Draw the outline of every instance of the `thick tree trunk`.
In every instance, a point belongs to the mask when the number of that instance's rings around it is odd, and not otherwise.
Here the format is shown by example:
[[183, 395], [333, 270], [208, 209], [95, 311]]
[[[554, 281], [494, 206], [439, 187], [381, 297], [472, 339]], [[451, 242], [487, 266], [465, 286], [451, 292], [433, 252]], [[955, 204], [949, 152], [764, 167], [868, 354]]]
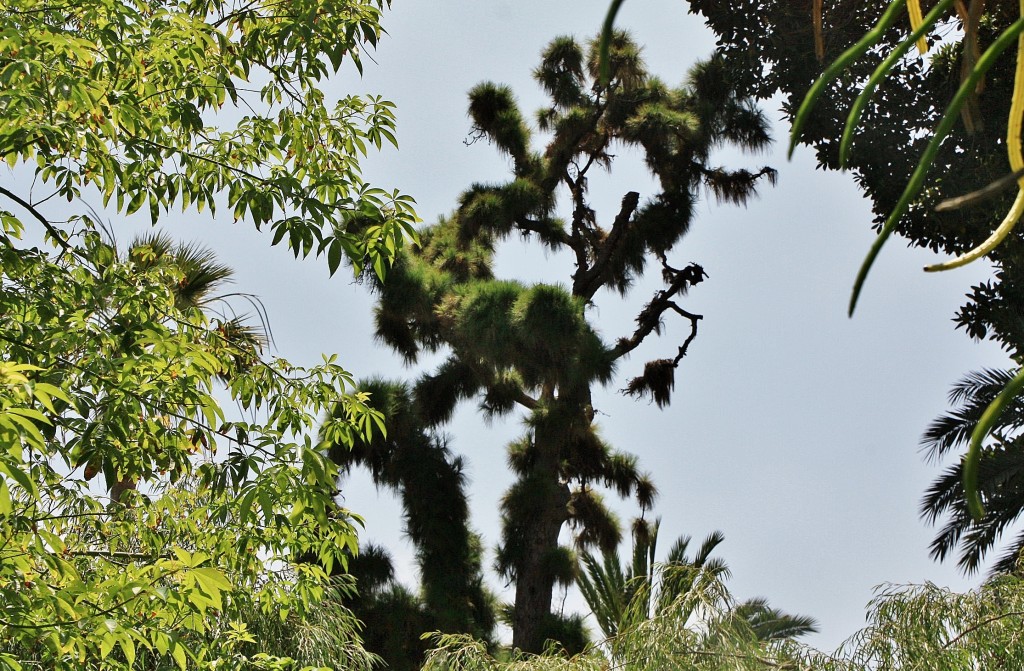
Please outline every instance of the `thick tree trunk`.
[[546, 635], [546, 622], [550, 615], [555, 577], [551, 567], [552, 556], [557, 551], [559, 533], [568, 516], [567, 506], [570, 494], [569, 486], [560, 480], [558, 455], [560, 451], [557, 444], [541, 447], [541, 457], [537, 461], [532, 477], [543, 483], [542, 494], [531, 508], [532, 516], [525, 526], [524, 553], [516, 571], [516, 591], [513, 624], [513, 647], [529, 653], [542, 653]]

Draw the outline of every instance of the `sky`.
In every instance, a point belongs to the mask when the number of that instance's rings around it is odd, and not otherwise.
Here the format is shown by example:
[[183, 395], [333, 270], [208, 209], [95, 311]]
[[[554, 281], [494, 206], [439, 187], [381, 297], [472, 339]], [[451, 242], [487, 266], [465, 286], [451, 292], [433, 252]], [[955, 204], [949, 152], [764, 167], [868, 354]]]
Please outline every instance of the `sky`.
[[[603, 436], [617, 448], [636, 454], [661, 491], [653, 514], [662, 518], [661, 548], [685, 533], [699, 541], [715, 529], [727, 540], [715, 551], [733, 570], [729, 584], [737, 598], [765, 596], [776, 608], [817, 617], [822, 631], [806, 642], [830, 651], [864, 624], [865, 606], [879, 584], [929, 581], [961, 590], [980, 582], [928, 557], [928, 545], [935, 531], [918, 518], [922, 491], [942, 468], [924, 461], [918, 441], [929, 421], [946, 409], [949, 386], [969, 370], [1008, 363], [994, 345], [973, 343], [950, 322], [966, 291], [990, 273], [984, 263], [937, 276], [920, 270], [936, 256], [890, 241], [872, 270], [853, 320], [845, 312], [855, 273], [873, 238], [869, 208], [848, 175], [816, 171], [810, 150], [802, 149], [788, 162], [781, 147], [788, 130], [775, 103], [764, 104], [779, 143], [768, 153], [750, 156], [724, 151], [718, 158], [724, 166], [756, 168], [767, 164], [779, 169], [779, 183], [743, 208], [702, 200], [690, 232], [670, 258], [676, 266], [698, 261], [710, 276], [683, 301], [685, 309], [704, 315], [699, 334], [679, 368], [673, 404], [665, 409], [617, 393], [652, 358], [672, 355], [688, 331], [688, 323], [667, 321], [667, 331], [620, 366], [618, 379], [594, 397]], [[363, 78], [348, 70], [327, 85], [329, 94], [370, 93], [397, 103], [399, 148], [370, 157], [364, 164], [365, 176], [378, 187], [400, 189], [416, 198], [419, 216], [428, 223], [454, 209], [459, 193], [473, 183], [508, 178], [510, 163], [485, 142], [471, 143], [465, 92], [484, 79], [511, 85], [528, 116], [544, 102], [530, 75], [545, 44], [560, 34], [587, 40], [602, 22], [606, 2], [437, 0], [429, 3], [395, 2], [382, 21], [389, 34], [365, 60]], [[342, 271], [330, 279], [324, 261], [297, 260], [243, 222], [233, 225], [227, 211], [214, 220], [198, 216], [168, 223], [166, 230], [185, 240], [201, 240], [236, 270], [237, 290], [258, 294], [268, 312], [277, 354], [297, 363], [317, 363], [322, 352], [338, 352], [340, 362], [359, 377], [382, 375], [412, 380], [424, 368], [411, 368], [372, 338], [372, 296]], [[503, 446], [524, 429], [517, 416], [485, 425], [467, 403], [447, 428], [451, 448], [467, 459], [473, 524], [491, 549], [500, 537], [498, 502], [509, 482]], [[687, 68], [714, 48], [714, 37], [681, 1], [626, 2], [617, 22], [643, 44], [649, 69], [672, 85], [682, 82]], [[402, 537], [400, 505], [357, 474], [343, 485], [345, 504], [367, 521], [363, 538], [392, 547], [405, 584], [416, 585], [413, 550]], [[514, 240], [500, 250], [496, 274], [525, 281], [568, 281], [572, 260]], [[609, 222], [627, 190], [651, 195], [655, 187], [638, 157], [622, 150], [612, 173], [591, 183], [598, 217]], [[608, 341], [632, 331], [632, 319], [659, 286], [657, 276], [639, 284], [627, 298], [600, 296], [592, 315]], [[572, 592], [565, 596], [565, 609], [586, 611], [582, 600]], [[617, 507], [624, 521], [639, 512], [628, 501]]]

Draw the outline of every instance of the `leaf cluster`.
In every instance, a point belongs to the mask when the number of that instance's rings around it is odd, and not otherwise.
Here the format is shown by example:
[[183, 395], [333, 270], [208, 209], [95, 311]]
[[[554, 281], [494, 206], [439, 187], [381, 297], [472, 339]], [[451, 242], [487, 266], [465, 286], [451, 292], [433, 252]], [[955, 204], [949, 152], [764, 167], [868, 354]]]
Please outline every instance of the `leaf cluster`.
[[383, 274], [415, 219], [409, 197], [368, 187], [361, 179], [358, 160], [372, 147], [395, 142], [393, 104], [378, 97], [347, 96], [331, 105], [317, 86], [347, 58], [358, 63], [360, 45], [377, 43], [382, 2], [354, 0], [338, 4], [316, 0], [291, 2], [207, 0], [176, 3], [91, 0], [55, 9], [38, 0], [15, 0], [0, 8], [0, 157], [11, 166], [30, 165], [41, 183], [53, 185], [55, 194], [71, 202], [91, 187], [115, 212], [129, 214], [145, 208], [154, 223], [176, 209], [229, 207], [233, 217], [271, 228], [275, 245], [285, 239], [295, 255], [326, 254], [332, 274], [346, 255], [359, 270], [364, 264]]
[[[113, 217], [146, 209], [154, 224], [175, 213], [227, 207], [300, 255], [323, 254], [332, 274], [344, 259], [383, 278], [415, 221], [410, 198], [371, 187], [360, 178], [359, 158], [394, 139], [393, 104], [380, 98], [351, 96], [328, 102], [318, 85], [346, 60], [359, 65], [359, 49], [377, 44], [382, 2], [280, 2], [87, 0], [62, 6], [31, 0], [13, 0], [0, 6], [0, 157], [19, 173], [33, 173], [35, 186], [28, 194], [0, 186], [0, 268], [0, 641], [0, 668], [194, 668], [199, 666], [274, 669], [326, 662], [369, 668], [352, 618], [334, 604], [319, 609], [331, 574], [356, 553], [355, 517], [334, 502], [337, 466], [322, 454], [326, 445], [350, 445], [383, 430], [383, 420], [332, 356], [318, 366], [300, 367], [263, 356], [266, 331], [246, 325], [219, 289], [231, 274], [205, 250], [153, 233], [120, 252], [85, 210], [84, 200], [97, 195]], [[61, 223], [45, 203], [53, 197], [69, 200], [75, 214]], [[256, 644], [253, 631], [281, 642], [272, 655]], [[25, 225], [42, 226], [47, 244], [41, 248], [24, 241], [41, 239]]]
[[[352, 378], [331, 360], [311, 369], [296, 368], [283, 361], [264, 361], [252, 340], [232, 335], [202, 310], [184, 306], [177, 292], [193, 268], [155, 262], [152, 252], [161, 239], [122, 258], [85, 223], [85, 232], [68, 238], [70, 252], [57, 257], [20, 246], [13, 229], [0, 236], [0, 315], [0, 353], [0, 597], [5, 605], [0, 628], [14, 650], [32, 651], [28, 657], [53, 668], [78, 668], [83, 664], [128, 669], [138, 657], [184, 667], [231, 654], [215, 634], [234, 620], [257, 611], [279, 614], [311, 608], [322, 598], [326, 569], [300, 565], [297, 559], [312, 552], [328, 570], [356, 551], [353, 517], [333, 502], [335, 467], [307, 437], [328, 407], [342, 409], [322, 431], [337, 445], [379, 430], [381, 420], [351, 388]], [[216, 396], [225, 393], [250, 413], [249, 421], [229, 420]], [[95, 491], [100, 483], [123, 492], [109, 501]], [[5, 667], [19, 668], [14, 653], [0, 655]]]

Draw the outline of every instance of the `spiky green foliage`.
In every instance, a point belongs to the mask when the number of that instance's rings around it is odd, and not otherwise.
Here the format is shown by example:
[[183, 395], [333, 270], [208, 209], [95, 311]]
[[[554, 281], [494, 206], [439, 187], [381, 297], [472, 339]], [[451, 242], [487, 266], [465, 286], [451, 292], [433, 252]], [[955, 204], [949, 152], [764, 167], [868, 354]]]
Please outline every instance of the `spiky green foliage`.
[[[555, 647], [540, 655], [517, 655], [501, 661], [490, 656], [485, 646], [466, 637], [442, 636], [428, 658], [423, 671], [606, 671], [610, 668], [625, 671], [662, 671], [669, 668], [697, 671], [765, 671], [787, 669], [810, 671], [960, 671], [964, 669], [1018, 669], [1024, 664], [1024, 639], [1020, 634], [1024, 621], [1024, 585], [1019, 577], [1003, 576], [967, 593], [955, 593], [933, 585], [883, 586], [868, 607], [866, 627], [849, 638], [835, 653], [820, 652], [786, 637], [757, 635], [764, 613], [752, 622], [734, 615], [746, 607], [733, 599], [719, 579], [683, 595], [649, 619], [573, 656]], [[674, 567], [669, 572], [686, 572], [686, 568]]]
[[405, 532], [416, 548], [421, 580], [420, 595], [413, 594], [395, 582], [389, 558], [380, 548], [364, 548], [364, 555], [355, 559], [350, 567], [360, 596], [349, 602], [354, 612], [367, 624], [366, 648], [380, 655], [391, 668], [417, 668], [427, 647], [419, 638], [426, 630], [471, 634], [479, 638], [491, 639], [495, 622], [493, 599], [483, 584], [481, 567], [482, 551], [478, 537], [470, 529], [462, 459], [451, 454], [443, 438], [430, 432], [420, 413], [411, 391], [405, 385], [375, 378], [359, 384], [385, 416], [386, 433], [374, 435], [370, 440], [356, 440], [353, 445], [333, 445], [327, 454], [345, 471], [360, 466], [368, 469], [376, 485], [388, 487], [400, 495], [405, 515]]
[[556, 646], [539, 655], [515, 655], [509, 660], [499, 661], [489, 656], [483, 646], [465, 637], [437, 637], [437, 648], [430, 653], [423, 671], [466, 671], [473, 670], [504, 671], [565, 671], [621, 669], [625, 671], [639, 671], [668, 669], [731, 670], [786, 668], [847, 668], [836, 660], [799, 645], [790, 638], [760, 638], [746, 620], [735, 615], [743, 607], [731, 597], [721, 580], [712, 575], [702, 581], [695, 578], [696, 568], [679, 565], [664, 566], [662, 577], [670, 582], [688, 582], [696, 585], [693, 589], [678, 594], [649, 616], [623, 626], [614, 635], [575, 654]]
[[[599, 84], [595, 51], [568, 37], [555, 39], [545, 51], [534, 75], [551, 100], [539, 113], [538, 124], [551, 138], [539, 148], [509, 87], [484, 82], [469, 92], [469, 111], [475, 133], [512, 159], [512, 174], [504, 183], [474, 184], [461, 196], [456, 213], [422, 230], [419, 248], [401, 255], [380, 293], [376, 314], [377, 336], [411, 361], [422, 352], [448, 351], [448, 360], [415, 385], [417, 403], [427, 423], [447, 422], [459, 402], [475, 397], [487, 417], [525, 410], [528, 433], [509, 448], [509, 462], [518, 479], [501, 501], [504, 526], [495, 566], [516, 585], [513, 646], [539, 652], [548, 634], [544, 630], [555, 582], [575, 575], [557, 538], [565, 525], [572, 527], [577, 547], [611, 549], [621, 540], [618, 522], [605, 505], [600, 489], [635, 498], [643, 509], [652, 505], [656, 490], [632, 458], [604, 443], [594, 422], [591, 388], [612, 382], [618, 362], [660, 330], [665, 317], [676, 316], [690, 323], [690, 333], [673, 356], [652, 364], [658, 371], [629, 386], [636, 395], [651, 395], [661, 406], [669, 402], [675, 371], [696, 334], [699, 316], [683, 309], [678, 300], [707, 276], [698, 264], [674, 268], [667, 257], [689, 228], [695, 203], [705, 191], [727, 202], [744, 202], [762, 178], [774, 179], [774, 170], [727, 170], [708, 164], [712, 150], [726, 143], [748, 150], [762, 149], [768, 141], [766, 122], [750, 103], [733, 94], [726, 67], [716, 60], [698, 65], [681, 87], [672, 88], [647, 73], [637, 45], [625, 34], [614, 36], [611, 79]], [[626, 144], [642, 151], [659, 187], [643, 204], [639, 192], [627, 191], [618, 210], [604, 219], [589, 205], [588, 180], [593, 170], [611, 167], [613, 146]], [[557, 283], [528, 284], [495, 278], [491, 269], [498, 243], [515, 232], [548, 248], [570, 252], [574, 261]], [[660, 265], [664, 285], [639, 312], [633, 333], [608, 343], [600, 336], [587, 309], [602, 289], [624, 295], [652, 261]], [[555, 211], [560, 191], [568, 196], [569, 210], [563, 220]]]
[[[703, 590], [715, 582], [727, 579], [730, 573], [722, 559], [710, 557], [714, 549], [724, 541], [724, 536], [716, 531], [709, 535], [697, 549], [693, 559], [687, 555], [691, 540], [689, 536], [680, 537], [673, 544], [663, 565], [655, 562], [660, 520], [652, 524], [638, 518], [633, 524], [633, 549], [631, 563], [624, 568], [615, 547], [602, 552], [600, 558], [589, 552], [584, 552], [581, 557], [583, 568], [577, 580], [581, 590], [600, 629], [611, 644], [614, 655], [616, 637], [620, 632], [635, 628], [660, 615], [664, 610], [676, 608], [686, 593]], [[759, 640], [794, 638], [817, 630], [815, 621], [807, 616], [791, 615], [770, 607], [765, 599], [756, 598], [735, 605], [730, 614]]]

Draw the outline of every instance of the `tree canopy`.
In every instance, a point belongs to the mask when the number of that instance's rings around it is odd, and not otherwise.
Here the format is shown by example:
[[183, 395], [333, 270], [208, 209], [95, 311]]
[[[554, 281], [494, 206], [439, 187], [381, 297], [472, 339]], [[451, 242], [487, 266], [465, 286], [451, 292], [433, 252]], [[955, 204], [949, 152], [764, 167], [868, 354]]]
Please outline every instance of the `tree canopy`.
[[[692, 0], [691, 11], [702, 14], [718, 36], [719, 53], [737, 69], [740, 91], [759, 98], [782, 94], [784, 111], [793, 118], [818, 76], [856, 42], [869, 45], [857, 59], [842, 58], [843, 71], [815, 92], [817, 102], [796, 140], [812, 146], [822, 167], [849, 169], [872, 203], [875, 226], [904, 237], [910, 244], [957, 257], [991, 244], [993, 231], [1016, 200], [998, 184], [1012, 185], [1013, 159], [1006, 161], [1013, 139], [1014, 59], [998, 50], [1013, 44], [1013, 30], [1020, 30], [1019, 13], [1010, 3], [952, 2], [953, 10], [935, 25], [922, 24], [921, 32], [930, 51], [926, 56], [903, 55], [915, 40], [907, 40], [913, 23], [901, 15], [903, 4], [871, 5], [843, 1], [796, 4], [771, 0], [752, 0], [729, 6], [712, 1]], [[1009, 398], [1024, 378], [1008, 376], [1007, 393], [979, 388], [977, 394], [963, 391], [990, 374], [983, 371], [971, 374], [951, 392], [951, 400], [962, 407], [939, 419], [923, 440], [933, 456], [943, 457], [955, 446], [970, 447], [967, 461], [952, 466], [932, 485], [921, 508], [930, 521], [947, 520], [932, 546], [935, 556], [944, 557], [959, 549], [964, 569], [975, 570], [1002, 532], [1022, 512], [1013, 467], [1004, 457], [1018, 441], [1020, 401]], [[971, 288], [953, 321], [971, 337], [996, 341], [1019, 364], [1024, 340], [1019, 311], [1021, 299], [1021, 235], [1015, 230], [987, 255], [994, 267], [992, 278]], [[982, 412], [998, 399], [999, 407], [1017, 407], [994, 422], [995, 414]], [[857, 110], [860, 122], [843, 142], [849, 110]], [[1005, 569], [1022, 546], [1019, 538], [998, 565]], [[874, 95], [857, 102], [866, 81]], [[861, 300], [871, 300], [870, 279]], [[936, 4], [938, 14], [951, 3]], [[1024, 102], [1024, 87], [1016, 95]]]
[[[356, 551], [355, 517], [334, 503], [336, 466], [324, 456], [318, 435], [334, 446], [370, 438], [383, 422], [332, 356], [309, 368], [266, 356], [243, 326], [190, 288], [215, 285], [225, 274], [203, 253], [154, 235], [121, 254], [99, 227], [101, 217], [119, 218], [145, 208], [155, 223], [222, 207], [287, 243], [296, 255], [323, 255], [332, 273], [343, 259], [383, 276], [415, 220], [408, 197], [375, 189], [360, 179], [359, 157], [393, 139], [392, 104], [379, 98], [350, 96], [330, 102], [319, 86], [329, 74], [377, 42], [382, 2], [323, 2], [164, 2], [89, 0], [58, 6], [36, 0], [13, 0], [0, 6], [0, 152], [14, 179], [0, 189], [0, 636], [0, 667], [16, 669], [30, 662], [53, 668], [188, 667], [205, 663], [276, 668], [287, 663], [254, 649], [247, 623], [268, 617], [284, 623], [313, 607], [323, 596], [329, 572]], [[352, 618], [335, 620], [338, 663], [365, 666]]]

